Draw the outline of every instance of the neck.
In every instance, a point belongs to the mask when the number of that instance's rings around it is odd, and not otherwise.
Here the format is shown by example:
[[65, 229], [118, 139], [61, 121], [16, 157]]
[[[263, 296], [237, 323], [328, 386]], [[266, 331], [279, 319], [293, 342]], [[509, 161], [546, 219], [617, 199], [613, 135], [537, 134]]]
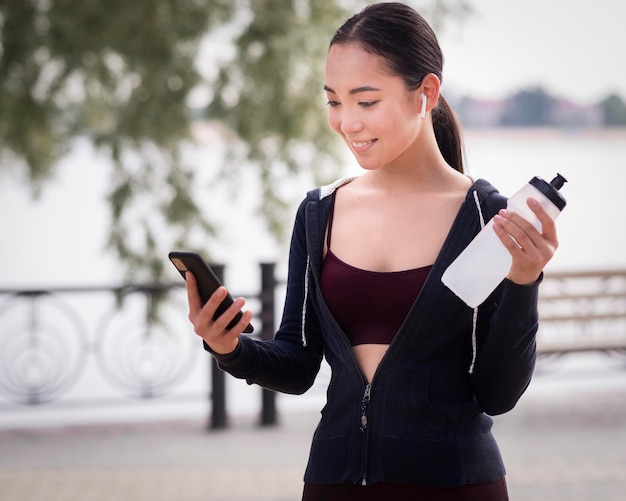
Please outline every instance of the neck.
[[420, 190], [429, 191], [443, 189], [455, 180], [465, 177], [446, 163], [436, 143], [434, 145], [416, 148], [407, 151], [393, 162], [365, 174], [380, 189], [397, 193]]

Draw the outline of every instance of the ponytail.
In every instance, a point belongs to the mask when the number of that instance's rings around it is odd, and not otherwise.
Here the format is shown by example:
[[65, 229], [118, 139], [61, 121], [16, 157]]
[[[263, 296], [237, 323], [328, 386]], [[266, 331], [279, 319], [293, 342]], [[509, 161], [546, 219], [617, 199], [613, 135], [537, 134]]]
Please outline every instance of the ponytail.
[[433, 109], [431, 113], [436, 140], [440, 150], [446, 162], [456, 170], [462, 173], [464, 172], [463, 157], [463, 142], [460, 125], [456, 115], [443, 96], [440, 94], [437, 106]]

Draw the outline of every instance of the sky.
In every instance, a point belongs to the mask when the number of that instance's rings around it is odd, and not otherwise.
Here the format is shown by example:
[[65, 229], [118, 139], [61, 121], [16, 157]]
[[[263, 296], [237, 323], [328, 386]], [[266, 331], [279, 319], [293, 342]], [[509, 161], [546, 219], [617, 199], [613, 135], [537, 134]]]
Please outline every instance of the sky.
[[592, 104], [612, 93], [617, 93], [626, 99], [626, 3], [619, 0], [527, 0], [521, 1], [499, 0], [469, 0], [475, 12], [463, 22], [449, 22], [438, 35], [445, 59], [444, 74], [444, 91], [484, 98], [498, 98], [520, 89], [540, 85], [553, 94], [571, 99], [582, 104]]

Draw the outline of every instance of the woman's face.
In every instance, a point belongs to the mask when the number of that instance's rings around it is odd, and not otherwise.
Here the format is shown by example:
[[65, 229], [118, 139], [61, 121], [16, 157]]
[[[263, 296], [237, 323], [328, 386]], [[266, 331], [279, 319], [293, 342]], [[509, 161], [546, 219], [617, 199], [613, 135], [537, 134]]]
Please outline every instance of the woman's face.
[[341, 136], [364, 169], [373, 170], [383, 166], [400, 165], [404, 162], [411, 162], [411, 157], [418, 149], [418, 136], [424, 121], [419, 117], [420, 107], [419, 90], [409, 92], [402, 78], [391, 74], [384, 64], [384, 58], [364, 51], [358, 44], [351, 43], [346, 45], [333, 45], [329, 50], [326, 66], [326, 82], [324, 86], [328, 101], [328, 120], [331, 128]]

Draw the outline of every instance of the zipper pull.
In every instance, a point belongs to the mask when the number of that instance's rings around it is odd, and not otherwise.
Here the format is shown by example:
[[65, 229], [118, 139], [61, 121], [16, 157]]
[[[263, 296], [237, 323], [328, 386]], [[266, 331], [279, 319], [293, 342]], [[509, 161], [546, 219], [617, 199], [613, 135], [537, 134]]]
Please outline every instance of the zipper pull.
[[365, 390], [362, 400], [361, 405], [361, 418], [360, 431], [365, 432], [367, 428], [368, 424], [367, 411], [368, 406], [371, 396], [371, 384], [367, 384]]

